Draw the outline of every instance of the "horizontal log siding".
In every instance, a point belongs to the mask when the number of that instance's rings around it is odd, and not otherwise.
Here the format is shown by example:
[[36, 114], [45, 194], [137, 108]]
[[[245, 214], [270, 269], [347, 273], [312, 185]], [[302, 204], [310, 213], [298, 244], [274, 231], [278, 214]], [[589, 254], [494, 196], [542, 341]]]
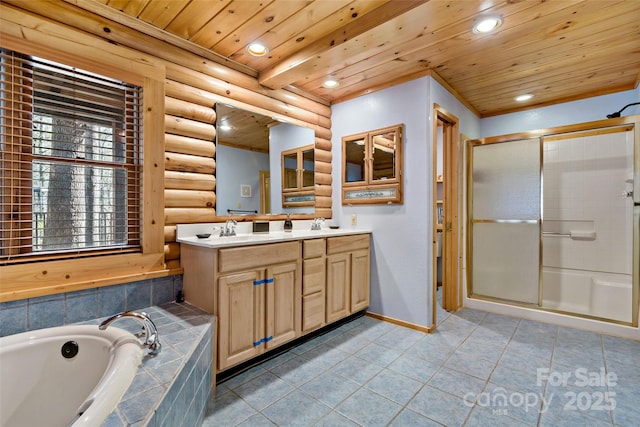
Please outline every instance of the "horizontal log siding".
[[216, 147], [214, 142], [172, 134], [165, 134], [165, 150], [169, 152], [188, 154], [210, 158], [215, 158]]
[[216, 121], [215, 104], [205, 101], [195, 102], [191, 99], [182, 99], [181, 93], [173, 93], [169, 96], [165, 91], [165, 174], [180, 174], [178, 179], [165, 180], [164, 203], [165, 213], [165, 261], [170, 262], [180, 260], [180, 246], [176, 241], [175, 232], [167, 233], [166, 227], [174, 227], [179, 223], [215, 222], [216, 213], [215, 208], [216, 195], [215, 190], [215, 174], [216, 168], [215, 153]]
[[[316, 187], [318, 194], [315, 214], [329, 219], [332, 215], [331, 204], [331, 114], [329, 106], [285, 89], [271, 90], [260, 85], [255, 76], [251, 76], [180, 49], [170, 44], [86, 11], [69, 3], [55, 2], [46, 7], [46, 17], [38, 2], [11, 2], [14, 6], [0, 3], [0, 22], [11, 27], [23, 26], [25, 30], [14, 33], [36, 35], [40, 30], [69, 36], [70, 42], [89, 43], [92, 36], [95, 40], [104, 39], [158, 59], [166, 67], [165, 92], [165, 129], [164, 150], [165, 154], [164, 193], [164, 251], [166, 267], [180, 273], [180, 253], [176, 238], [175, 226], [179, 223], [215, 222], [224, 220], [215, 211], [216, 190], [215, 104], [219, 102], [271, 116], [282, 118], [293, 124], [313, 129], [316, 137], [315, 154], [318, 167], [316, 171]], [[291, 215], [295, 219], [309, 218], [309, 215]], [[274, 219], [274, 216], [256, 216], [263, 219]], [[5, 22], [5, 17], [10, 17], [11, 21]]]
[[[209, 216], [207, 209], [215, 210], [215, 181], [211, 182], [206, 177], [210, 174], [215, 174], [215, 145], [212, 151], [208, 145], [208, 121], [212, 118], [207, 111], [218, 102], [229, 103], [237, 107], [256, 110], [256, 106], [261, 113], [272, 115], [274, 110], [280, 113], [278, 107], [279, 101], [256, 95], [247, 99], [247, 90], [238, 91], [240, 102], [222, 97], [219, 90], [212, 92], [221, 85], [211, 77], [178, 65], [169, 68], [168, 77], [166, 81], [165, 158], [165, 225], [170, 226], [180, 223], [214, 222], [219, 220], [214, 216]], [[294, 113], [291, 123], [313, 128], [316, 134], [314, 152], [316, 163], [316, 181], [320, 190], [316, 197], [316, 215], [328, 218], [332, 216], [331, 205], [332, 201], [331, 192], [331, 152], [330, 129], [321, 127], [316, 124], [321, 123], [331, 126], [329, 120], [302, 110]], [[180, 259], [179, 248], [174, 247], [175, 235], [165, 233], [165, 258], [169, 261]], [[301, 120], [302, 118], [315, 121], [310, 123]], [[212, 184], [214, 188], [202, 188]], [[181, 77], [184, 81], [175, 81]]]

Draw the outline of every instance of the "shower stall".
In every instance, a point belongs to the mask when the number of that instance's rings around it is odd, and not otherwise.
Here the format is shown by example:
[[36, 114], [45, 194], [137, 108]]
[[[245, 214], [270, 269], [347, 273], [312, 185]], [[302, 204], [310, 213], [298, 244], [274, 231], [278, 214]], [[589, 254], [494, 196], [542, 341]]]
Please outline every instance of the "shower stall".
[[638, 326], [638, 315], [640, 271], [640, 171], [640, 123], [637, 116], [572, 126], [521, 135], [496, 137], [470, 141], [467, 150], [467, 243], [468, 253], [467, 276], [467, 297], [475, 299], [491, 301], [633, 326]]

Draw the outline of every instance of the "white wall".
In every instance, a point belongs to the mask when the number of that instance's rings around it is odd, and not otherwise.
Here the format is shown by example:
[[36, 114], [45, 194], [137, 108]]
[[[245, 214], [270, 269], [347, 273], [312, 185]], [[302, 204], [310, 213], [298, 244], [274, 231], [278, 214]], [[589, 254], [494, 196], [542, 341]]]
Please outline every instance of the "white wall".
[[[259, 212], [260, 206], [259, 170], [269, 170], [269, 155], [248, 150], [243, 150], [223, 145], [218, 145], [216, 155], [217, 160], [216, 167], [216, 174], [217, 182], [225, 184], [216, 187], [216, 211], [219, 216], [227, 216], [227, 209], [255, 210]], [[241, 197], [241, 185], [251, 185], [251, 198]]]
[[[370, 311], [423, 326], [431, 326], [432, 288], [432, 201], [433, 154], [431, 122], [433, 101], [465, 121], [460, 127], [472, 137], [477, 137], [478, 119], [429, 77], [425, 77], [332, 106], [333, 202], [334, 222], [343, 227], [351, 227], [351, 214], [357, 214], [357, 226], [373, 229], [373, 237]], [[341, 137], [394, 125], [400, 123], [405, 125], [404, 148], [404, 203], [400, 205], [365, 205], [343, 206], [341, 200]], [[431, 89], [435, 92], [432, 100]]]
[[[351, 214], [357, 214], [357, 226], [372, 229], [371, 296], [370, 311], [424, 326], [430, 325], [431, 247], [427, 231], [431, 229], [431, 216], [430, 212], [431, 188], [427, 183], [431, 176], [431, 150], [429, 144], [428, 79], [422, 78], [332, 106], [333, 204], [333, 222], [343, 227], [351, 227]], [[341, 137], [394, 125], [404, 123], [404, 203], [391, 205], [367, 205], [341, 206], [341, 161]]]
[[430, 91], [432, 104], [437, 104], [451, 114], [458, 118], [459, 122], [459, 132], [470, 139], [480, 138], [480, 119], [466, 107], [457, 99], [435, 80], [430, 78]]
[[[640, 101], [640, 86], [634, 90], [631, 90], [543, 107], [492, 117], [480, 119], [480, 137], [494, 136], [574, 124], [607, 119], [607, 115], [618, 111], [628, 104]], [[629, 107], [622, 112], [622, 116], [640, 114], [640, 105]]]

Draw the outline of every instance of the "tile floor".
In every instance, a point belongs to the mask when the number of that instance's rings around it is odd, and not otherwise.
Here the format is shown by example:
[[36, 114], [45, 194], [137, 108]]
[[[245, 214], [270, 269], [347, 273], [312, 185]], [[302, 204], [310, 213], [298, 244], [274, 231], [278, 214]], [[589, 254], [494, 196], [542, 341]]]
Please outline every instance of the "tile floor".
[[426, 334], [364, 316], [309, 341], [220, 384], [216, 396], [211, 399], [203, 426], [453, 426], [640, 426], [640, 342], [621, 339], [562, 327], [467, 309], [454, 313], [438, 312], [440, 325], [435, 333]]

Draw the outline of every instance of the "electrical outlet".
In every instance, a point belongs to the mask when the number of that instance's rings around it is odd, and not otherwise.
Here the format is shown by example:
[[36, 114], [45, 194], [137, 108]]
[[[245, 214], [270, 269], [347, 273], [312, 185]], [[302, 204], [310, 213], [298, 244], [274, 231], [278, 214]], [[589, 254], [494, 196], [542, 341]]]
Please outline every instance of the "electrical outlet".
[[351, 215], [351, 225], [353, 226], [357, 225], [357, 213], [356, 215], [355, 213]]

